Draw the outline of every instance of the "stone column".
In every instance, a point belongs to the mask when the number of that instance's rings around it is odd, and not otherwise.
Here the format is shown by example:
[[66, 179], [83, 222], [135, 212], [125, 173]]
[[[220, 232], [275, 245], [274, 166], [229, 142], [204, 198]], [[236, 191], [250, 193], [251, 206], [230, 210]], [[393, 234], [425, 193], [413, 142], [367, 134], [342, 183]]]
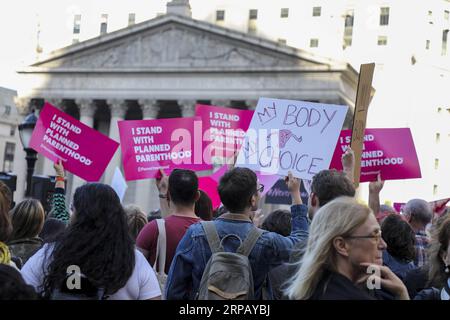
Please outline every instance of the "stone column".
[[48, 98], [44, 100], [49, 103], [55, 107], [63, 111], [63, 100], [59, 98]]
[[[110, 138], [118, 142], [120, 141], [119, 136], [118, 121], [124, 120], [125, 115], [127, 108], [126, 102], [123, 100], [112, 99], [107, 101], [107, 105], [108, 104], [110, 108], [111, 116], [109, 132], [109, 138]], [[119, 147], [110, 162], [105, 172], [103, 182], [107, 184], [111, 184], [114, 173], [116, 167], [120, 167], [121, 163], [121, 156], [120, 147]]]
[[249, 111], [250, 110], [255, 110], [258, 102], [258, 100], [248, 99], [250, 100], [246, 100], [245, 103]]
[[[136, 183], [136, 190], [135, 195], [134, 202], [139, 206], [147, 213], [151, 211], [159, 208], [159, 202], [158, 191], [155, 183], [155, 179], [147, 179], [143, 180], [138, 180]], [[159, 107], [157, 101], [153, 99], [140, 99], [138, 102], [143, 112], [143, 119], [147, 120], [152, 119], [156, 119], [159, 111]]]
[[[25, 158], [26, 154], [21, 143], [19, 134], [19, 130], [15, 130], [16, 148], [15, 148], [13, 173], [17, 175], [16, 192], [14, 192], [14, 201], [17, 203], [21, 201], [24, 197], [25, 193], [26, 185], [27, 163]], [[18, 123], [20, 124], [28, 114], [30, 110], [30, 99], [24, 98], [19, 98], [14, 100], [19, 114], [18, 117]]]
[[[76, 99], [75, 102], [78, 106], [80, 114], [80, 121], [86, 125], [92, 128], [94, 123], [94, 116], [96, 109], [96, 105], [93, 99]], [[86, 182], [85, 180], [79, 177], [66, 172], [67, 176], [71, 175], [72, 181], [70, 188], [71, 193], [73, 194], [77, 188]]]
[[229, 107], [230, 104], [230, 100], [222, 99], [213, 99], [212, 98], [211, 103], [213, 106], [225, 107]]
[[195, 114], [195, 109], [196, 101], [194, 100], [178, 100], [178, 104], [181, 108], [182, 113], [182, 117], [193, 117]]

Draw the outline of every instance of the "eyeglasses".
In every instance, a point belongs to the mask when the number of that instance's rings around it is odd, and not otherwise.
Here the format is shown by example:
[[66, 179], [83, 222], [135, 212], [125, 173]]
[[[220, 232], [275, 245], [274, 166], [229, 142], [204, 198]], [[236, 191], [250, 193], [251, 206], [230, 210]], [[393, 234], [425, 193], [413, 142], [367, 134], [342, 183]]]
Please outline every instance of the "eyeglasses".
[[257, 190], [258, 192], [262, 193], [264, 190], [264, 185], [263, 184], [259, 184], [259, 186]]
[[382, 237], [382, 233], [380, 229], [377, 233], [369, 235], [363, 236], [347, 236], [343, 238], [356, 239], [375, 239], [378, 244], [380, 242]]

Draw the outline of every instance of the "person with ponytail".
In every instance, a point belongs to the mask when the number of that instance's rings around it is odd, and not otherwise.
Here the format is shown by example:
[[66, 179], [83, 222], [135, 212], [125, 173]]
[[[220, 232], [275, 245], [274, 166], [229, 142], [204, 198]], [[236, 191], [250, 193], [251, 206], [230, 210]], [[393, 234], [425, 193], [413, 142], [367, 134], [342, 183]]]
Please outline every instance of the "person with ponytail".
[[[88, 183], [76, 189], [73, 200], [73, 212], [68, 227], [54, 243], [47, 244], [28, 260], [21, 271], [26, 282], [34, 287], [46, 299], [96, 299], [132, 300], [159, 299], [161, 294], [157, 278], [153, 270], [141, 253], [135, 249], [134, 243], [129, 234], [125, 212], [116, 193], [110, 186], [99, 183]], [[80, 290], [68, 287], [75, 279], [79, 279], [81, 283]]]
[[291, 280], [291, 285], [285, 290], [290, 299], [332, 300], [368, 300], [381, 298], [378, 288], [389, 292], [398, 299], [409, 299], [406, 288], [398, 277], [388, 268], [382, 265], [382, 251], [387, 247], [381, 236], [381, 231], [374, 214], [367, 206], [360, 204], [353, 198], [343, 196], [334, 200], [319, 209], [315, 215], [310, 226], [309, 235], [305, 253], [300, 262], [300, 266], [297, 272]]

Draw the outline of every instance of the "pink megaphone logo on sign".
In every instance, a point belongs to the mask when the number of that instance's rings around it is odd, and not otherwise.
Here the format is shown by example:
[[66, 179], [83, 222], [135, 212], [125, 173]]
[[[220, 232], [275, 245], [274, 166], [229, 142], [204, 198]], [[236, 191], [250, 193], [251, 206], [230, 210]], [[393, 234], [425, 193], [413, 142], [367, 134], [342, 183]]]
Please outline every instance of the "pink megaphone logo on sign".
[[[301, 143], [302, 141], [302, 136], [298, 137], [289, 130], [287, 129], [281, 129], [283, 130], [279, 130], [278, 135], [279, 133], [279, 146], [281, 149], [285, 147], [288, 141], [292, 138], [294, 138], [297, 142]], [[267, 136], [267, 140], [269, 140], [272, 135], [278, 133], [271, 133]]]

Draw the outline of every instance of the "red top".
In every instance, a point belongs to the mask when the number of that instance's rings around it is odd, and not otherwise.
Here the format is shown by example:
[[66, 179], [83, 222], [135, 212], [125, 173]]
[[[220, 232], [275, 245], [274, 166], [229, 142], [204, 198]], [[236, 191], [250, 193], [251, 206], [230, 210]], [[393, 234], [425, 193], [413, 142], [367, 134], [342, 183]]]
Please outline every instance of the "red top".
[[[166, 250], [165, 273], [168, 274], [172, 260], [175, 254], [178, 244], [181, 240], [189, 226], [200, 221], [199, 218], [188, 217], [173, 215], [169, 215], [168, 217], [164, 218], [166, 231]], [[157, 224], [155, 219], [143, 227], [136, 240], [136, 246], [149, 252], [149, 263], [153, 266], [156, 256], [157, 243], [159, 234]]]

